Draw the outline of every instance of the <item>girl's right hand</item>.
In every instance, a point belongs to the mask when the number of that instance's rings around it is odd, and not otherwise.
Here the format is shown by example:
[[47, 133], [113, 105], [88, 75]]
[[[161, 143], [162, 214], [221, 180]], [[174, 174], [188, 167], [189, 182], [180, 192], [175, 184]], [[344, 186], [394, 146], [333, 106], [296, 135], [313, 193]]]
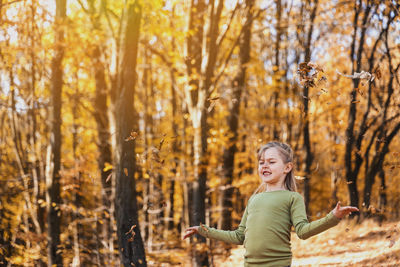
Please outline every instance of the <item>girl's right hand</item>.
[[186, 232], [186, 233], [183, 238], [184, 239], [198, 233], [199, 227], [200, 226], [195, 226], [187, 228], [185, 232]]

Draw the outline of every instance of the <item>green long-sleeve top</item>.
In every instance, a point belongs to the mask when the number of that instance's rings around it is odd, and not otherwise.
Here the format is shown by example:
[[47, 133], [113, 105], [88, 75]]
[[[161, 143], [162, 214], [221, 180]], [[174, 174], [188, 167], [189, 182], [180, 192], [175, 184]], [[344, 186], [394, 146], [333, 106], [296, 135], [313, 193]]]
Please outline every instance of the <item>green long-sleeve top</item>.
[[299, 193], [285, 190], [262, 192], [251, 197], [249, 200], [240, 224], [236, 230], [232, 231], [227, 231], [219, 230], [204, 225], [199, 228], [199, 232], [202, 236], [212, 238], [234, 244], [243, 244], [245, 249], [244, 266], [290, 266], [292, 257], [290, 242], [291, 228], [292, 224], [297, 234], [301, 239], [305, 239], [322, 232], [338, 224], [340, 220], [332, 212], [323, 218], [309, 223], [306, 215], [305, 206], [303, 198]]

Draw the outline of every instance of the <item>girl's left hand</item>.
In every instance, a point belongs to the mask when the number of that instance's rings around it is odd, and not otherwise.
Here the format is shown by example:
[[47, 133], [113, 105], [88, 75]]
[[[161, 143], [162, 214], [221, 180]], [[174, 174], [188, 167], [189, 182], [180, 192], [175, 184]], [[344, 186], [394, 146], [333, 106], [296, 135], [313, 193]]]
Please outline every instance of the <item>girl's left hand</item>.
[[339, 201], [336, 206], [333, 210], [333, 213], [337, 218], [341, 219], [352, 212], [358, 211], [360, 210], [356, 207], [348, 206], [341, 207], [340, 202], [341, 201]]

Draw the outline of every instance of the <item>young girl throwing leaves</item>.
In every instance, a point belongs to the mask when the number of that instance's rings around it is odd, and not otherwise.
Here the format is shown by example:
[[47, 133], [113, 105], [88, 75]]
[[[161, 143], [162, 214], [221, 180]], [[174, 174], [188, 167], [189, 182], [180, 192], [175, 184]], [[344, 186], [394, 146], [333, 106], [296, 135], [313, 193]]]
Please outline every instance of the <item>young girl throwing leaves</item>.
[[278, 142], [270, 142], [260, 148], [258, 154], [258, 173], [262, 183], [253, 196], [250, 197], [239, 227], [233, 231], [218, 230], [204, 225], [187, 228], [184, 239], [197, 233], [203, 236], [235, 244], [243, 244], [245, 249], [244, 266], [290, 266], [292, 257], [290, 245], [291, 227], [293, 226], [299, 238], [305, 239], [322, 232], [338, 224], [343, 217], [359, 209], [349, 206], [341, 207], [339, 202], [329, 214], [323, 218], [310, 223], [307, 219], [304, 201], [301, 195], [296, 192], [296, 186], [293, 171], [293, 152], [289, 145]]

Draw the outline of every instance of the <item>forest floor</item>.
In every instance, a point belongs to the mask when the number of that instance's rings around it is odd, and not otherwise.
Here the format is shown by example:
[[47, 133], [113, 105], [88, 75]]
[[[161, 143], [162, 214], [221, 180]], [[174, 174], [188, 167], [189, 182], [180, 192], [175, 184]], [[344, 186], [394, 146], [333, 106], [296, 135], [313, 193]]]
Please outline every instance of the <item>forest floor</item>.
[[[346, 220], [335, 227], [329, 230], [324, 233], [305, 240], [301, 240], [292, 232], [292, 250], [293, 254], [292, 267], [306, 266], [400, 266], [400, 221], [396, 222], [385, 222], [381, 225], [371, 220], [367, 220], [360, 224], [356, 224], [354, 221]], [[213, 250], [213, 265], [217, 267], [228, 267], [243, 266], [243, 260], [244, 250], [243, 246], [233, 247], [229, 253], [221, 253], [221, 246], [217, 246]], [[184, 250], [168, 251], [164, 256], [158, 253], [156, 257], [149, 257], [149, 266], [191, 266], [187, 251]]]

